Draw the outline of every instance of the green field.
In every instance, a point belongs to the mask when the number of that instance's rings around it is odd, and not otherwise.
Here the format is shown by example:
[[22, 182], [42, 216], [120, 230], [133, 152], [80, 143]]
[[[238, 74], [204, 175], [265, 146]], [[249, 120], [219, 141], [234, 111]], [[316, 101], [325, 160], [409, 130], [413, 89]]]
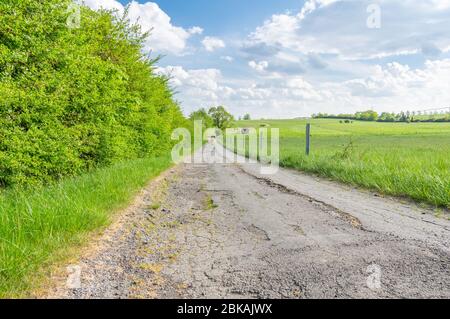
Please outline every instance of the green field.
[[[280, 129], [280, 161], [282, 166], [313, 173], [350, 184], [378, 191], [379, 193], [405, 197], [436, 206], [450, 208], [450, 123], [388, 123], [364, 122], [342, 123], [338, 120], [319, 119], [317, 120], [283, 120], [239, 121], [236, 126], [258, 128], [262, 125]], [[310, 157], [305, 156], [305, 126], [308, 121], [312, 126], [312, 148]]]

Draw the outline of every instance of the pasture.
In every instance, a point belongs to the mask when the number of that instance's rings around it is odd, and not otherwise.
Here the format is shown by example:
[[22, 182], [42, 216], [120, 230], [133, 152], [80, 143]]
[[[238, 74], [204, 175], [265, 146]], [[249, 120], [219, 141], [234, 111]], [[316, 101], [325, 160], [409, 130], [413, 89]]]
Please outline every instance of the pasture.
[[[349, 184], [364, 187], [385, 194], [408, 198], [440, 207], [450, 208], [450, 123], [386, 123], [354, 121], [350, 123], [343, 123], [334, 119], [319, 119], [315, 120], [277, 120], [239, 121], [234, 124], [239, 127], [264, 127], [280, 129], [280, 162], [282, 166], [320, 175]], [[311, 122], [311, 156], [305, 156], [305, 125]]]

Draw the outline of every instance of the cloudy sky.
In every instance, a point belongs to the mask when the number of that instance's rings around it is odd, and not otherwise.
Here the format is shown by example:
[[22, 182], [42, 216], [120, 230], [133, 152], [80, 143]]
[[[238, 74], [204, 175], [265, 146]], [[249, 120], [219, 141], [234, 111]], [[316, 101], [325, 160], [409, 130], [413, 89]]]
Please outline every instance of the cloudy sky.
[[315, 112], [344, 113], [372, 108], [378, 111], [420, 110], [438, 107], [450, 107], [450, 0], [202, 0], [159, 0], [147, 1], [85, 0], [86, 4], [95, 9], [102, 7], [121, 10], [129, 3], [129, 18], [141, 24], [144, 30], [152, 29], [152, 34], [145, 47], [155, 55], [164, 55], [157, 71], [170, 75], [172, 84], [177, 92], [176, 97], [186, 114], [197, 108], [224, 104], [236, 117], [250, 112], [255, 118], [286, 118], [310, 115]]

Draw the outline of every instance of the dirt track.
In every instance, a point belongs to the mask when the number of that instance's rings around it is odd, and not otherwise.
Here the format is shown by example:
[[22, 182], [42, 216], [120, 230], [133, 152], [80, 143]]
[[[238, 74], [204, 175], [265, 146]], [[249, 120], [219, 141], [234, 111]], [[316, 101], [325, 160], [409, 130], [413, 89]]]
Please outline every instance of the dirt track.
[[[80, 258], [81, 274], [81, 289], [68, 289], [63, 279], [49, 295], [60, 298], [258, 298], [311, 298], [450, 297], [450, 220], [435, 217], [431, 211], [404, 203], [287, 170], [280, 170], [275, 176], [260, 176], [256, 165], [181, 165], [145, 189], [139, 199], [93, 247], [89, 253]], [[206, 152], [211, 153], [211, 145], [206, 145]]]

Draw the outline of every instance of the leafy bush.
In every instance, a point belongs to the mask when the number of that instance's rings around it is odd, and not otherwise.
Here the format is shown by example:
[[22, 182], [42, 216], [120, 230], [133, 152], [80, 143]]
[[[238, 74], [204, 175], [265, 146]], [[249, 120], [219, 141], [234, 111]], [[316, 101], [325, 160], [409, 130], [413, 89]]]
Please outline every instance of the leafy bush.
[[186, 121], [174, 100], [166, 78], [156, 75], [153, 69], [157, 60], [151, 60], [143, 54], [143, 43], [147, 35], [142, 33], [137, 26], [132, 26], [127, 20], [107, 11], [94, 11], [86, 7], [81, 7], [81, 28], [72, 29], [67, 26], [69, 0], [2, 0], [0, 7], [0, 186], [35, 184], [52, 181], [63, 176], [78, 174], [93, 167], [102, 166], [126, 159], [156, 156], [165, 152], [171, 148], [170, 130]]

